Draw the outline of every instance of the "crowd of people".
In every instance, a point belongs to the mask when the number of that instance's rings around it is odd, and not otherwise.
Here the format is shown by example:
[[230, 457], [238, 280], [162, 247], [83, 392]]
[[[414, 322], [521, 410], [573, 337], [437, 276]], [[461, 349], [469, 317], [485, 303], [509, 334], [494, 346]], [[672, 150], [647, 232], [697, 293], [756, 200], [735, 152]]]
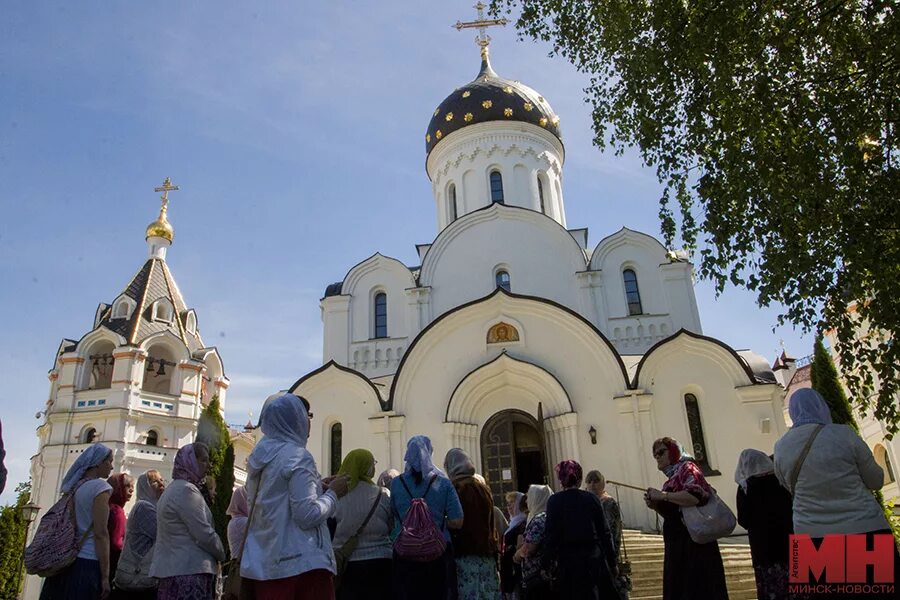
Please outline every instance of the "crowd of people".
[[[631, 586], [619, 503], [606, 491], [606, 480], [600, 471], [583, 472], [576, 460], [563, 460], [554, 467], [558, 492], [541, 483], [505, 495], [505, 514], [470, 456], [460, 448], [451, 449], [437, 467], [430, 438], [418, 434], [407, 441], [403, 472], [387, 469], [376, 480], [377, 462], [370, 450], [356, 449], [346, 454], [336, 475], [322, 478], [306, 445], [310, 427], [309, 404], [300, 397], [285, 392], [266, 401], [260, 420], [263, 436], [248, 459], [248, 482], [234, 491], [228, 510], [227, 545], [235, 567], [223, 571], [226, 549], [214, 526], [207, 474], [210, 450], [199, 442], [179, 448], [168, 485], [158, 471], [148, 471], [135, 480], [126, 474], [112, 475], [112, 451], [100, 443], [87, 447], [66, 474], [61, 492], [73, 495], [80, 546], [77, 560], [66, 570], [45, 580], [41, 600], [116, 598], [158, 598], [162, 600], [212, 600], [222, 595], [222, 573], [230, 572], [224, 590], [240, 590], [231, 598], [288, 599], [541, 599], [546, 598], [627, 599]], [[881, 487], [883, 474], [865, 443], [848, 426], [832, 424], [828, 407], [816, 391], [800, 390], [791, 397], [792, 429], [776, 444], [774, 458], [751, 448], [741, 453], [736, 471], [738, 521], [748, 532], [760, 600], [788, 599], [788, 537], [793, 531], [819, 538], [832, 533], [890, 534], [889, 525], [871, 491]], [[713, 600], [729, 598], [718, 542], [695, 543], [682, 517], [685, 508], [705, 505], [716, 495], [700, 468], [675, 439], [664, 437], [652, 443], [651, 454], [666, 479], [660, 489], [647, 488], [644, 503], [663, 518], [664, 557], [663, 596], [665, 600]], [[137, 501], [126, 519], [124, 508], [136, 491]]]

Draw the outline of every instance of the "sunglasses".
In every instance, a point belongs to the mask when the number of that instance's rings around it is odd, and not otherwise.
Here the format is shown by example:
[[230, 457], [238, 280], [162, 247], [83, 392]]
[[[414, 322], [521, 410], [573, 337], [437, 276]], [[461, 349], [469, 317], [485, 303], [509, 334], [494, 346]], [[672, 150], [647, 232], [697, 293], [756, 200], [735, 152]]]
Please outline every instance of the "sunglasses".
[[669, 451], [665, 448], [661, 448], [653, 452], [653, 456], [659, 458], [657, 457], [661, 457], [664, 455]]

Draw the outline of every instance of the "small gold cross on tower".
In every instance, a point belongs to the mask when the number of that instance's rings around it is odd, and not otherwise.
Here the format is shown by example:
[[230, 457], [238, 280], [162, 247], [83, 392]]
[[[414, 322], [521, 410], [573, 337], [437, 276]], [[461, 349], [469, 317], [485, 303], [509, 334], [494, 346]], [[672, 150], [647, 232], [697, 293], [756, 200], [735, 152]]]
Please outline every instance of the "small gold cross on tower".
[[485, 6], [480, 0], [474, 7], [477, 11], [477, 19], [474, 21], [466, 22], [458, 21], [452, 26], [460, 31], [464, 29], [478, 29], [479, 33], [476, 37], [476, 44], [481, 47], [481, 53], [483, 58], [487, 56], [489, 46], [491, 38], [486, 32], [488, 27], [493, 26], [505, 26], [508, 22], [507, 18], [491, 19], [486, 19], [484, 13]]
[[162, 185], [154, 188], [154, 192], [163, 192], [161, 197], [162, 205], [161, 210], [163, 214], [167, 211], [168, 197], [168, 191], [178, 191], [180, 186], [173, 185], [169, 177], [166, 177]]

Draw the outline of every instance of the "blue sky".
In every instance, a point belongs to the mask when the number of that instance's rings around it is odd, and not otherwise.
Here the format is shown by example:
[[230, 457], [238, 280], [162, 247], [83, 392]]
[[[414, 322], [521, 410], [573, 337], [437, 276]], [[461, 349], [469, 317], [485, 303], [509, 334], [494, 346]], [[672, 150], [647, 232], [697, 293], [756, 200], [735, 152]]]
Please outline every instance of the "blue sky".
[[[143, 231], [159, 209], [154, 187], [169, 175], [182, 189], [172, 196], [169, 215], [176, 231], [168, 262], [189, 305], [195, 307], [206, 344], [219, 346], [232, 384], [226, 411], [229, 422], [242, 423], [270, 392], [288, 385], [321, 363], [321, 325], [318, 301], [327, 283], [340, 280], [351, 266], [377, 251], [416, 265], [415, 243], [429, 243], [436, 234], [436, 215], [424, 164], [424, 133], [433, 109], [449, 92], [475, 77], [480, 62], [472, 31], [458, 32], [449, 26], [474, 15], [470, 0], [425, 3], [303, 2], [39, 2], [7, 0], [0, 16], [0, 282], [0, 405], [11, 479], [0, 501], [7, 502], [16, 483], [26, 478], [30, 456], [36, 451], [35, 412], [42, 409], [49, 390], [46, 375], [61, 337], [79, 338], [89, 330], [97, 303], [112, 301], [147, 257]], [[511, 27], [492, 31], [492, 61], [497, 72], [541, 91], [559, 115], [567, 149], [563, 191], [569, 227], [589, 227], [591, 244], [624, 225], [658, 236], [658, 183], [633, 152], [601, 153], [591, 145], [590, 115], [581, 93], [588, 80], [561, 59], [550, 59], [547, 46], [517, 40]], [[696, 289], [705, 333], [772, 358], [781, 337], [796, 356], [810, 352], [812, 339], [786, 327], [772, 331], [778, 311], [758, 309], [751, 294], [732, 289], [716, 300], [710, 283], [700, 282]]]

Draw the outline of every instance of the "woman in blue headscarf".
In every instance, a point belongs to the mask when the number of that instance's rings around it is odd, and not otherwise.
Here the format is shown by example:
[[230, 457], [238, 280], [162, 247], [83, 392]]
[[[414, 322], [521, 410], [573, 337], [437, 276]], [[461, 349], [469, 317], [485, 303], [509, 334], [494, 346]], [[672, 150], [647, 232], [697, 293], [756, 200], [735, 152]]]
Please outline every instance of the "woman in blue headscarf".
[[264, 436], [256, 446], [248, 459], [248, 476], [249, 522], [241, 562], [241, 575], [253, 581], [255, 598], [325, 599], [334, 598], [334, 576], [336, 567], [326, 520], [335, 514], [338, 499], [348, 492], [348, 476], [338, 476], [323, 483], [314, 460], [306, 446], [310, 428], [309, 414], [302, 398], [285, 392], [276, 398], [267, 400], [260, 419]]
[[[891, 530], [881, 507], [871, 492], [881, 488], [884, 482], [884, 472], [875, 462], [872, 452], [856, 431], [847, 425], [832, 423], [830, 409], [820, 394], [811, 388], [796, 390], [790, 397], [789, 412], [793, 427], [775, 445], [775, 474], [779, 481], [793, 496], [793, 525], [795, 534], [808, 534], [815, 540], [830, 534], [866, 534], [870, 538], [876, 535], [891, 535]], [[895, 574], [900, 560], [895, 555]], [[873, 543], [871, 539], [866, 541], [871, 549]]]
[[449, 529], [460, 529], [463, 524], [463, 513], [459, 498], [453, 485], [443, 472], [435, 466], [432, 459], [433, 449], [431, 441], [426, 435], [412, 436], [408, 443], [404, 459], [406, 464], [404, 472], [391, 482], [391, 502], [398, 519], [395, 520], [394, 539], [398, 534], [414, 498], [425, 498], [435, 524], [443, 533], [448, 547], [443, 556], [435, 560], [426, 562], [407, 560], [394, 555], [394, 596], [399, 599], [442, 599], [455, 596], [457, 584], [455, 563], [451, 546]]
[[109, 500], [112, 487], [105, 481], [113, 469], [113, 455], [111, 449], [97, 442], [84, 450], [78, 457], [66, 473], [61, 488], [62, 494], [74, 494], [75, 511], [78, 539], [83, 540], [75, 562], [69, 568], [45, 580], [40, 596], [40, 600], [94, 600], [107, 597], [110, 592], [109, 560], [110, 556], [109, 534], [107, 526], [109, 514]]

